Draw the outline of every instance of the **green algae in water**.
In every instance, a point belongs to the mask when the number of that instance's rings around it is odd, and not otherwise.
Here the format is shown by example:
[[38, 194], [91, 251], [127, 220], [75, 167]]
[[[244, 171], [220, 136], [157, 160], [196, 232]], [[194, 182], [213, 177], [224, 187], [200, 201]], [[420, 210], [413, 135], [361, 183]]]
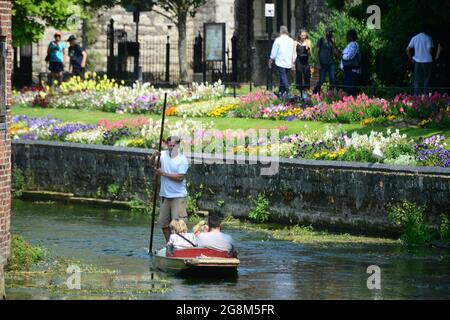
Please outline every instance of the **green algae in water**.
[[[140, 274], [134, 275], [120, 274], [117, 270], [113, 270], [99, 266], [81, 263], [81, 261], [64, 257], [56, 257], [56, 258], [34, 266], [34, 270], [26, 271], [14, 271], [6, 273], [6, 287], [8, 290], [21, 289], [44, 291], [54, 297], [61, 297], [75, 299], [103, 299], [107, 298], [120, 299], [135, 299], [152, 294], [163, 294], [169, 291], [170, 282], [165, 279], [155, 278], [153, 274]], [[69, 266], [77, 266], [80, 270], [80, 289], [70, 289], [67, 282], [72, 273], [67, 273]]]
[[389, 245], [398, 245], [402, 243], [397, 240], [373, 237], [355, 236], [346, 233], [344, 234], [334, 234], [320, 231], [316, 231], [310, 226], [301, 226], [283, 227], [271, 224], [242, 221], [231, 216], [227, 216], [223, 221], [223, 226], [233, 229], [237, 229], [250, 232], [255, 232], [264, 234], [270, 239], [294, 242], [295, 243], [322, 246], [342, 246], [360, 244]]

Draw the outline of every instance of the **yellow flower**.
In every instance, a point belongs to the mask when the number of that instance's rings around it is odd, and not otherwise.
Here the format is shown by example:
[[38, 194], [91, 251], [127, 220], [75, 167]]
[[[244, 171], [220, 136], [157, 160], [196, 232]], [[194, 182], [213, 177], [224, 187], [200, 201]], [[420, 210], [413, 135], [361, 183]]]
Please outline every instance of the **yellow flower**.
[[420, 128], [421, 127], [424, 127], [431, 122], [428, 118], [427, 120], [424, 120], [419, 123]]
[[376, 122], [376, 119], [372, 118], [366, 118], [368, 119], [364, 119], [361, 124], [362, 126], [366, 126]]
[[387, 119], [390, 121], [396, 120], [396, 116], [394, 115], [390, 115], [390, 117], [389, 115]]

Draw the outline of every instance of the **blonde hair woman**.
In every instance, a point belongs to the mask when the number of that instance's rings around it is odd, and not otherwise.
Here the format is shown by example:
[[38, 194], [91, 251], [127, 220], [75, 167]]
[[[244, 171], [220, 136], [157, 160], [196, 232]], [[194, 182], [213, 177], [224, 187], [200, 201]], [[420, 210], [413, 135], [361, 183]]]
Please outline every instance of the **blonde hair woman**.
[[202, 220], [193, 227], [193, 232], [196, 237], [200, 234], [203, 233], [205, 233], [209, 231], [209, 226], [208, 226], [206, 221]]
[[301, 29], [298, 34], [297, 38], [295, 42], [294, 52], [293, 56], [294, 58], [293, 64], [294, 63], [296, 74], [296, 86], [299, 92], [303, 93], [305, 90], [309, 90], [310, 86], [311, 72], [309, 62], [309, 58], [311, 54], [312, 50], [312, 46], [311, 42], [308, 38], [308, 34], [306, 30]]
[[176, 219], [171, 221], [169, 226], [171, 230], [171, 234], [167, 245], [171, 246], [172, 244], [174, 249], [185, 249], [195, 247], [197, 246], [196, 238], [193, 233], [188, 233], [188, 229], [186, 223], [181, 219]]

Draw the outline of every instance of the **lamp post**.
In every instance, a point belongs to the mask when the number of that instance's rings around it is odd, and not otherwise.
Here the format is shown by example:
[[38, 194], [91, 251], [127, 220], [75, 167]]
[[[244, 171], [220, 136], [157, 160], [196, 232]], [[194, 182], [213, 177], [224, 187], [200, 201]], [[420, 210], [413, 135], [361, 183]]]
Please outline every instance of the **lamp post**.
[[165, 82], [168, 83], [169, 83], [170, 79], [170, 32], [172, 28], [172, 25], [168, 25], [167, 28], [168, 28], [168, 32], [166, 46], [166, 59], [165, 78]]
[[[273, 2], [272, 0], [267, 0], [266, 3], [265, 13], [266, 19], [266, 27], [268, 35], [268, 42], [269, 52], [272, 50], [270, 50], [272, 43], [273, 21], [273, 19], [275, 12]], [[273, 83], [272, 74], [272, 67], [267, 68], [267, 90], [271, 91], [272, 89], [272, 81]]]

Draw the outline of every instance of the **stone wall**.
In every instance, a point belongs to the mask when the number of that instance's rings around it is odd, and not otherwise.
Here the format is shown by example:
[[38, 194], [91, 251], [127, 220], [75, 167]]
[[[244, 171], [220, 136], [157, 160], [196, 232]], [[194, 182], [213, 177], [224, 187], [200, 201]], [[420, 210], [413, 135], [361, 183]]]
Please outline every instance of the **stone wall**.
[[[439, 215], [443, 213], [450, 213], [450, 170], [437, 168], [403, 167], [395, 167], [378, 164], [366, 164], [337, 162], [290, 160], [286, 159], [279, 163], [279, 174], [271, 176], [260, 176], [261, 164], [207, 164], [201, 160], [193, 163], [188, 174], [192, 192], [203, 191], [199, 203], [202, 209], [240, 216], [245, 216], [253, 205], [252, 200], [260, 193], [265, 193], [269, 199], [274, 220], [282, 222], [311, 224], [315, 226], [347, 230], [363, 234], [374, 233], [388, 233], [396, 230], [387, 218], [386, 207], [389, 203], [407, 200], [430, 207], [429, 218], [432, 223], [437, 223]], [[143, 197], [145, 185], [153, 180], [152, 170], [144, 159], [150, 154], [149, 150], [50, 142], [30, 141], [13, 141], [13, 162], [26, 176], [30, 189], [72, 193], [80, 197], [92, 197], [105, 196], [108, 185], [115, 184], [121, 188], [122, 197], [126, 198], [139, 193]]]
[[0, 37], [6, 37], [7, 47], [7, 60], [5, 69], [1, 68], [0, 72], [4, 72], [4, 76], [5, 82], [2, 86], [0, 103], [6, 105], [6, 118], [0, 121], [0, 125], [5, 124], [5, 126], [0, 128], [0, 301], [4, 296], [4, 287], [3, 268], [10, 251], [10, 217], [11, 195], [10, 191], [11, 173], [11, 142], [8, 130], [8, 126], [10, 122], [11, 88], [12, 43], [11, 42], [11, 1], [0, 0]]

